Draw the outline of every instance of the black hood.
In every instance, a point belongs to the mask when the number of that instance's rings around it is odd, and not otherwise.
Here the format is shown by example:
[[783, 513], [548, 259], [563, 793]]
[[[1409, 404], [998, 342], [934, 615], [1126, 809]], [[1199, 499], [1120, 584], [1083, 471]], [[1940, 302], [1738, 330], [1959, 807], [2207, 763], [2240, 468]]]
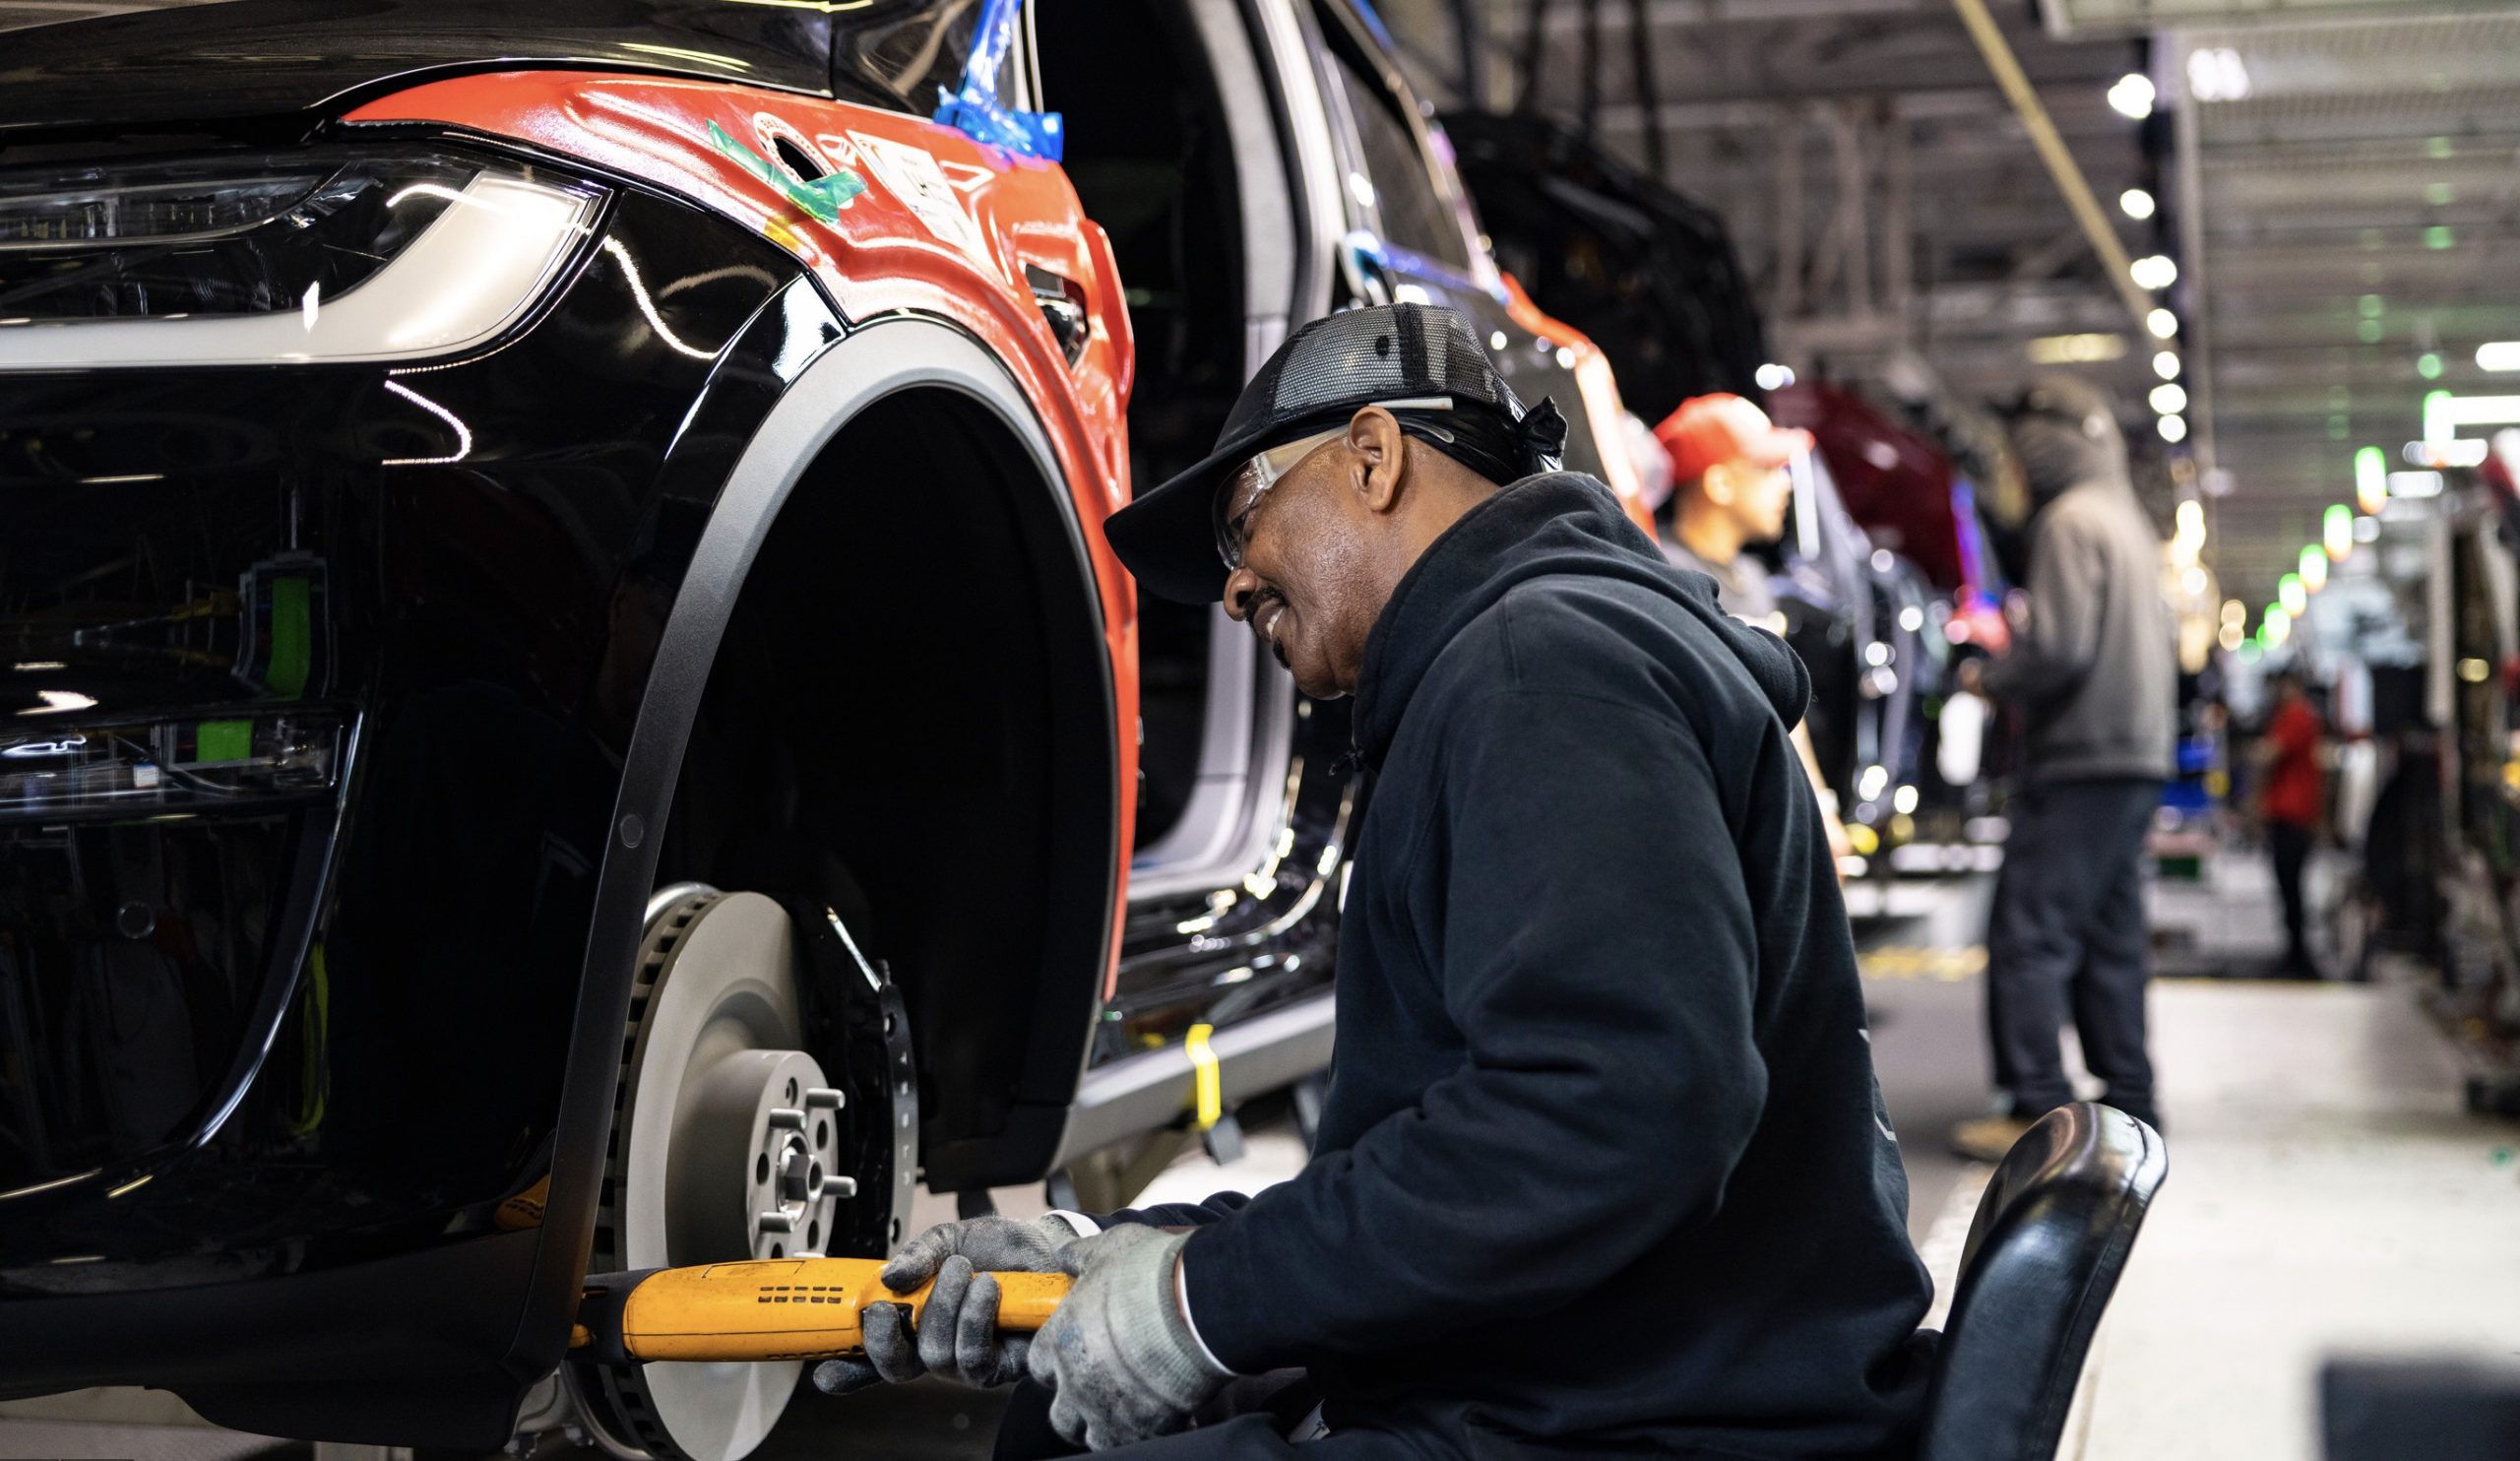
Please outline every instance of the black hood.
[[832, 84], [833, 17], [823, 9], [691, 0], [122, 0], [82, 18], [75, 8], [19, 6], [0, 0], [0, 139], [15, 129], [166, 126], [303, 112], [397, 77], [505, 65], [577, 65], [692, 75], [796, 91], [828, 93]]
[[1500, 488], [1440, 536], [1404, 577], [1370, 633], [1360, 673], [1354, 716], [1357, 748], [1369, 764], [1380, 765], [1414, 693], [1447, 644], [1512, 589], [1532, 579], [1562, 574], [1608, 577], [1651, 588], [1707, 623], [1738, 659], [1788, 727], [1799, 722], [1809, 698], [1809, 676], [1800, 662], [1778, 636], [1736, 620], [1718, 606], [1713, 579], [1673, 568], [1602, 483], [1578, 473], [1537, 476]]

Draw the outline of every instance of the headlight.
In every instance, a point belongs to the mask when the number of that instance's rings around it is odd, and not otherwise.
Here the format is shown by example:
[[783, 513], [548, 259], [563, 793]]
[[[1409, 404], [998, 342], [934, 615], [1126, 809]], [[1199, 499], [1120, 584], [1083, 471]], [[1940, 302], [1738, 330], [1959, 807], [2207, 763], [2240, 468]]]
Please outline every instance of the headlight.
[[149, 818], [313, 800], [330, 797], [342, 761], [343, 721], [336, 714], [295, 711], [191, 718], [47, 731], [13, 730], [0, 736], [0, 824], [90, 816]]
[[0, 370], [404, 360], [452, 353], [490, 342], [528, 311], [591, 232], [603, 191], [525, 164], [437, 151], [316, 150], [0, 172]]

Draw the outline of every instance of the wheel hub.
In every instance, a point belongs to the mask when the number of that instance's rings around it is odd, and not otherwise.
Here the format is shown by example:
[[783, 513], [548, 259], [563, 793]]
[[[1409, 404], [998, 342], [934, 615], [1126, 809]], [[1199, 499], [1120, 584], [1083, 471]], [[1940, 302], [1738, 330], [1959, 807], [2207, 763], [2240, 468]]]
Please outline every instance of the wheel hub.
[[[804, 1045], [794, 930], [784, 908], [762, 895], [695, 889], [655, 908], [641, 962], [594, 1257], [600, 1267], [628, 1269], [818, 1255], [833, 1236], [838, 1201], [855, 1194], [855, 1181], [840, 1170], [842, 1096]], [[735, 1461], [759, 1445], [797, 1386], [797, 1362], [755, 1364], [684, 1363], [605, 1369], [603, 1386], [628, 1442], [652, 1456]]]

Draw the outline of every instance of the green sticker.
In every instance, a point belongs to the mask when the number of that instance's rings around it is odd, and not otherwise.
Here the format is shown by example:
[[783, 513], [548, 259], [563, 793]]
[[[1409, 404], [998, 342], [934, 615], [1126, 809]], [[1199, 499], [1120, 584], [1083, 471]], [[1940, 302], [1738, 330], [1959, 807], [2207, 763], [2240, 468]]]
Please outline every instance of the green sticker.
[[248, 720], [199, 722], [196, 730], [196, 759], [200, 764], [242, 761], [251, 759], [254, 722]]
[[718, 123], [709, 124], [712, 145], [823, 223], [831, 223], [867, 189], [862, 179], [853, 171], [843, 167], [813, 182], [803, 181], [726, 133]]

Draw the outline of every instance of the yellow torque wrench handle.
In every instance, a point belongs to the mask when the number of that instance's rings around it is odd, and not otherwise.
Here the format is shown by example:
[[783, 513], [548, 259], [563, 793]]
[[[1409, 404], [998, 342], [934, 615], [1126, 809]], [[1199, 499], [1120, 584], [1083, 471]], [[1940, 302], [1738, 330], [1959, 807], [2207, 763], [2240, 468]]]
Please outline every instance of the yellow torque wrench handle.
[[[753, 1361], [820, 1359], [861, 1350], [860, 1314], [869, 1303], [907, 1303], [916, 1319], [931, 1296], [932, 1283], [902, 1296], [880, 1282], [884, 1260], [861, 1258], [802, 1258], [724, 1263], [659, 1271], [636, 1283], [619, 1309], [622, 1351], [638, 1361]], [[1000, 1329], [1031, 1332], [1046, 1321], [1070, 1286], [1065, 1274], [995, 1273], [1001, 1289]]]

